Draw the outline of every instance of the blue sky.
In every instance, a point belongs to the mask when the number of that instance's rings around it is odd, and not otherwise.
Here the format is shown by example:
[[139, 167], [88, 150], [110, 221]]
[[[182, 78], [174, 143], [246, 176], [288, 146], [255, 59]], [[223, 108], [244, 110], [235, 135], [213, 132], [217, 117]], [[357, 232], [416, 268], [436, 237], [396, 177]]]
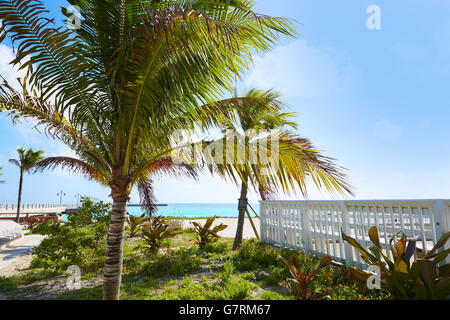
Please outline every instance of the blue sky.
[[[284, 0], [280, 1], [256, 0], [258, 13], [287, 17], [297, 20], [298, 39], [285, 39], [271, 52], [254, 57], [254, 65], [242, 80], [242, 87], [275, 88], [283, 94], [283, 100], [291, 106], [291, 111], [298, 112], [299, 133], [310, 140], [328, 156], [338, 159], [338, 163], [346, 168], [356, 191], [356, 199], [450, 198], [450, 89], [450, 2], [446, 0], [417, 1], [361, 0], [342, 1], [328, 0]], [[0, 186], [0, 203], [16, 201], [18, 171], [6, 161], [14, 156], [17, 145], [44, 149], [47, 155], [71, 154], [62, 144], [49, 140], [31, 129], [31, 124], [12, 125], [10, 120], [2, 116], [0, 120], [0, 163], [7, 183]], [[63, 189], [67, 195], [65, 201], [74, 202], [76, 192], [108, 201], [108, 190], [77, 176], [60, 171], [25, 177], [24, 202], [58, 202], [57, 192]], [[239, 194], [238, 187], [205, 175], [199, 182], [166, 179], [156, 182], [156, 194], [160, 202], [176, 203], [215, 202], [235, 202]], [[7, 63], [11, 52], [6, 41], [0, 48], [0, 75], [12, 80], [17, 74]], [[366, 11], [370, 5], [377, 5], [381, 10], [381, 30], [369, 30], [365, 24], [369, 16]], [[311, 199], [330, 199], [329, 194], [318, 192], [312, 184], [309, 189]], [[55, 13], [59, 1], [45, 1]], [[137, 193], [132, 193], [133, 202], [138, 201]], [[251, 202], [258, 198], [252, 193]]]

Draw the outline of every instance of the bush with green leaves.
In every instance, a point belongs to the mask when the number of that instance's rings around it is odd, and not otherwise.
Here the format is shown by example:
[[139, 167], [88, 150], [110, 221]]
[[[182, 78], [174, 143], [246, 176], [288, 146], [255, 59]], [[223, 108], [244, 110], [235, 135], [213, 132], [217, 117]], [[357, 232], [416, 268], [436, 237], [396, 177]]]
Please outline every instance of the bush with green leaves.
[[49, 221], [42, 223], [35, 227], [34, 232], [40, 234], [48, 236], [41, 243], [41, 244], [33, 249], [33, 259], [31, 265], [34, 268], [46, 268], [56, 270], [65, 270], [71, 265], [76, 265], [80, 267], [82, 271], [97, 271], [104, 266], [104, 256], [106, 248], [106, 236], [109, 219], [109, 205], [102, 202], [94, 202], [87, 198], [83, 198], [81, 206], [77, 211], [67, 215], [67, 223]]
[[255, 239], [251, 239], [243, 242], [240, 248], [235, 256], [234, 255], [233, 261], [237, 269], [241, 271], [251, 271], [259, 269], [264, 269], [268, 267], [271, 267], [279, 263], [278, 257], [278, 253], [271, 248]]
[[182, 276], [187, 274], [196, 272], [201, 270], [201, 260], [198, 254], [198, 250], [191, 248], [182, 248], [177, 250], [172, 250], [163, 255], [156, 256], [143, 267], [143, 273], [147, 276], [157, 277], [168, 276]]

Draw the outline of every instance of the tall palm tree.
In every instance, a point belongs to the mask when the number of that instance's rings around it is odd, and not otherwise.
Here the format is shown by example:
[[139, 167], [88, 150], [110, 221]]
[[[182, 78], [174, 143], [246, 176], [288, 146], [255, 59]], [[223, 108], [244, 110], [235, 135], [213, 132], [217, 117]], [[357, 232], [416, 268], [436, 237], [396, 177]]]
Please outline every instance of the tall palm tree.
[[[352, 194], [351, 186], [346, 182], [346, 176], [333, 166], [332, 159], [321, 155], [308, 140], [289, 132], [287, 128], [297, 129], [297, 123], [292, 119], [296, 113], [281, 112], [286, 106], [280, 99], [280, 94], [272, 90], [266, 91], [251, 89], [242, 96], [257, 101], [265, 101], [265, 103], [248, 104], [236, 110], [236, 121], [228, 123], [227, 129], [232, 129], [244, 145], [269, 145], [274, 135], [283, 138], [277, 139], [278, 145], [277, 161], [273, 162], [269, 161], [265, 164], [255, 161], [245, 170], [241, 171], [241, 188], [238, 208], [239, 212], [237, 229], [233, 245], [233, 251], [240, 247], [243, 237], [243, 230], [248, 204], [249, 179], [256, 181], [253, 185], [255, 191], [259, 193], [262, 200], [267, 200], [274, 197], [277, 191], [296, 192], [289, 184], [288, 179], [294, 179], [303, 196], [307, 197], [307, 178], [311, 178], [318, 188], [325, 187], [329, 192], [342, 191]], [[271, 169], [273, 173], [267, 176], [267, 170]], [[238, 96], [235, 91], [233, 96]], [[292, 151], [296, 151], [293, 156]], [[290, 148], [291, 152], [287, 152]]]
[[[12, 38], [18, 57], [12, 62], [28, 70], [28, 77], [22, 81], [22, 93], [17, 91], [5, 82], [0, 87], [0, 109], [9, 112], [14, 121], [22, 116], [37, 120], [37, 125], [45, 128], [45, 133], [64, 142], [76, 153], [77, 158], [55, 157], [44, 159], [37, 166], [39, 170], [61, 166], [83, 174], [111, 189], [113, 204], [107, 238], [104, 274], [104, 299], [118, 299], [122, 273], [124, 226], [129, 195], [135, 185], [139, 189], [142, 203], [148, 207], [154, 205], [153, 186], [152, 182], [155, 174], [179, 172], [192, 176], [209, 161], [208, 154], [196, 151], [195, 156], [200, 156], [201, 161], [194, 161], [195, 157], [179, 152], [180, 156], [173, 155], [192, 143], [173, 144], [174, 134], [182, 127], [190, 139], [199, 125], [203, 129], [217, 127], [227, 118], [233, 119], [235, 110], [254, 103], [259, 99], [243, 97], [217, 101], [224, 91], [231, 91], [233, 80], [241, 75], [254, 51], [268, 51], [276, 42], [280, 34], [291, 36], [295, 33], [289, 20], [260, 15], [253, 11], [253, 0], [182, 0], [178, 3], [161, 0], [69, 0], [80, 8], [83, 20], [78, 30], [55, 29], [51, 24], [41, 3], [35, 0], [0, 1], [0, 17], [4, 25], [2, 32]], [[219, 172], [236, 178], [244, 170], [242, 165], [213, 165]]]
[[[3, 174], [2, 172], [3, 168], [0, 167], [0, 176], [4, 175]], [[0, 180], [0, 184], [2, 184], [6, 182], [4, 180]]]
[[45, 158], [43, 155], [44, 151], [41, 150], [35, 151], [31, 148], [27, 150], [20, 146], [17, 150], [19, 157], [18, 159], [9, 159], [9, 162], [15, 165], [19, 168], [20, 174], [18, 196], [17, 209], [16, 222], [19, 223], [20, 221], [20, 213], [22, 196], [23, 180], [24, 173], [29, 173], [31, 170], [37, 163]]

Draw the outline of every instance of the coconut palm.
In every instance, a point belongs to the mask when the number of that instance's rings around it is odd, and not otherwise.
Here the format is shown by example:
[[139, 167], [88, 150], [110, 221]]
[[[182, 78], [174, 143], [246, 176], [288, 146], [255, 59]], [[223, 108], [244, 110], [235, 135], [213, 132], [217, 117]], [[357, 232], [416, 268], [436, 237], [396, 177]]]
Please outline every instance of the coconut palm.
[[37, 163], [45, 158], [43, 155], [44, 151], [41, 150], [35, 151], [31, 148], [27, 150], [20, 146], [17, 150], [19, 157], [18, 159], [9, 159], [9, 162], [15, 165], [19, 168], [20, 173], [19, 186], [18, 196], [17, 211], [16, 222], [19, 223], [20, 221], [20, 213], [22, 196], [23, 180], [24, 173], [29, 173], [31, 170]]
[[[0, 176], [4, 175], [3, 174], [2, 172], [3, 168], [0, 167]], [[2, 184], [6, 182], [4, 180], [0, 180], [0, 184]]]
[[[241, 180], [241, 188], [238, 208], [239, 212], [237, 229], [232, 250], [239, 248], [242, 242], [243, 230], [248, 203], [249, 180], [253, 181], [253, 188], [259, 193], [262, 200], [272, 199], [278, 191], [290, 193], [295, 191], [293, 184], [288, 180], [292, 179], [305, 197], [307, 196], [307, 186], [308, 178], [312, 178], [318, 188], [325, 187], [329, 192], [342, 191], [352, 194], [351, 187], [347, 182], [345, 177], [332, 163], [332, 159], [322, 156], [312, 145], [308, 140], [290, 132], [287, 128], [297, 129], [297, 125], [293, 119], [295, 113], [281, 112], [287, 106], [279, 99], [281, 95], [273, 90], [266, 91], [251, 89], [242, 96], [257, 101], [266, 101], [266, 103], [248, 104], [236, 110], [236, 121], [228, 123], [227, 130], [233, 129], [234, 138], [240, 139], [242, 145], [269, 145], [276, 136], [277, 148], [276, 161], [259, 162], [258, 156], [252, 157], [255, 159], [248, 168], [241, 171], [239, 176]], [[267, 170], [271, 170], [273, 172], [267, 175]], [[250, 154], [245, 155], [251, 158]], [[236, 91], [233, 96], [237, 96]]]
[[[198, 171], [206, 167], [236, 181], [249, 165], [212, 163], [208, 153], [197, 147], [211, 142], [192, 140], [197, 129], [208, 129], [222, 124], [228, 119], [234, 120], [235, 110], [248, 105], [269, 103], [265, 99], [241, 97], [217, 101], [226, 91], [231, 91], [233, 80], [244, 72], [254, 51], [269, 50], [276, 41], [279, 34], [294, 35], [292, 25], [287, 19], [270, 17], [253, 12], [253, 0], [235, 0], [159, 1], [117, 0], [69, 0], [70, 4], [79, 6], [83, 20], [80, 28], [75, 30], [55, 29], [45, 15], [45, 11], [40, 2], [31, 0], [0, 1], [0, 17], [4, 25], [3, 32], [11, 37], [18, 56], [13, 62], [28, 70], [28, 77], [21, 82], [22, 88], [20, 93], [5, 82], [0, 87], [0, 108], [9, 113], [14, 121], [23, 117], [33, 118], [46, 134], [62, 141], [76, 152], [77, 157], [50, 157], [38, 163], [37, 170], [59, 166], [80, 173], [110, 188], [113, 204], [107, 238], [104, 274], [104, 299], [119, 299], [122, 272], [124, 227], [127, 204], [132, 187], [137, 187], [143, 204], [150, 209], [154, 205], [153, 180], [157, 176], [172, 174], [195, 177]], [[174, 143], [174, 135], [180, 128], [185, 130], [188, 142]], [[183, 152], [184, 148], [193, 146], [195, 153]]]
[[148, 201], [152, 183], [149, 179], [155, 171], [154, 166], [160, 161], [169, 161], [171, 133], [180, 128], [194, 129], [197, 122], [203, 127], [213, 127], [224, 116], [231, 115], [233, 109], [242, 102], [236, 100], [223, 103], [215, 102], [225, 89], [230, 90], [232, 81], [244, 71], [254, 51], [266, 51], [275, 43], [279, 34], [294, 35], [292, 25], [287, 19], [255, 14], [253, 1], [245, 0], [230, 1], [226, 0], [168, 1], [108, 0], [69, 0], [70, 4], [79, 7], [83, 18], [80, 29], [72, 30], [54, 27], [41, 2], [34, 0], [17, 0], [13, 1], [0, 1], [0, 18], [3, 24], [0, 37], [10, 36], [18, 56], [13, 62], [28, 70], [29, 76], [20, 95], [5, 82], [2, 91], [2, 108], [10, 112], [13, 118], [33, 117], [48, 133], [64, 142], [76, 152], [78, 158], [59, 157], [47, 159], [40, 167], [59, 165], [81, 172], [109, 187], [113, 201], [105, 261], [104, 299], [118, 299], [121, 279], [123, 247], [123, 232], [127, 202], [132, 188], [136, 185]]

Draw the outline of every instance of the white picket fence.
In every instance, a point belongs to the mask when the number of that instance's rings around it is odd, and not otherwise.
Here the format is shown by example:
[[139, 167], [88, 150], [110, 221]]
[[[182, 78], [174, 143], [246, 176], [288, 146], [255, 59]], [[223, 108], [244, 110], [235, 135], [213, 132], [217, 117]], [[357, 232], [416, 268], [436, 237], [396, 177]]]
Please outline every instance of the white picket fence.
[[[341, 229], [348, 235], [354, 238], [367, 247], [372, 246], [367, 231], [373, 226], [377, 226], [380, 236], [380, 241], [385, 253], [392, 259], [389, 243], [390, 238], [398, 232], [403, 232], [409, 237], [419, 236], [418, 247], [428, 252], [445, 232], [450, 231], [450, 200], [373, 200], [369, 201], [260, 201], [260, 226], [261, 242], [269, 243], [285, 247], [322, 255], [331, 255], [335, 261], [345, 260], [347, 265], [365, 266], [364, 261], [360, 258], [360, 254], [350, 245], [342, 240]], [[450, 246], [448, 242], [445, 247], [447, 250]]]

